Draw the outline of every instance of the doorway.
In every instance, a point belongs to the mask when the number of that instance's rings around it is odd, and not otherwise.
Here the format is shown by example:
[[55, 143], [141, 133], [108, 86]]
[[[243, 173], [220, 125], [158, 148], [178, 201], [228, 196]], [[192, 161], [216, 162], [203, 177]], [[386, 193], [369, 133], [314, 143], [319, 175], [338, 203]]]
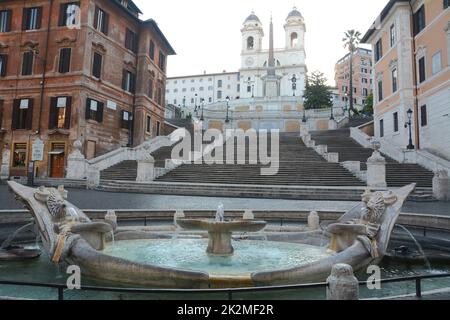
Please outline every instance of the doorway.
[[65, 143], [52, 143], [51, 146], [51, 150], [49, 154], [50, 160], [50, 177], [53, 178], [64, 178], [65, 174]]

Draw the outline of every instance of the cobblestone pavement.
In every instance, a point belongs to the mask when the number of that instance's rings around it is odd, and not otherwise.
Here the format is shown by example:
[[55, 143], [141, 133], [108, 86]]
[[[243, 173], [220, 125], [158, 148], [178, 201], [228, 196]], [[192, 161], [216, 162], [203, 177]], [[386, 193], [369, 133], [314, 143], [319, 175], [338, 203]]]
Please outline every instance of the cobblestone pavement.
[[[82, 209], [183, 209], [187, 210], [192, 209], [216, 209], [219, 203], [223, 203], [226, 209], [233, 210], [239, 209], [272, 210], [296, 210], [300, 209], [307, 210], [347, 210], [354, 206], [355, 202], [343, 201], [319, 201], [264, 199], [232, 198], [205, 197], [189, 196], [156, 195], [125, 193], [115, 193], [96, 191], [90, 191], [78, 189], [69, 189], [69, 201]], [[403, 208], [403, 212], [414, 213], [423, 213], [445, 215], [450, 215], [450, 202], [407, 202]], [[21, 209], [22, 205], [15, 200], [13, 194], [9, 192], [6, 185], [0, 185], [0, 210], [11, 209]]]

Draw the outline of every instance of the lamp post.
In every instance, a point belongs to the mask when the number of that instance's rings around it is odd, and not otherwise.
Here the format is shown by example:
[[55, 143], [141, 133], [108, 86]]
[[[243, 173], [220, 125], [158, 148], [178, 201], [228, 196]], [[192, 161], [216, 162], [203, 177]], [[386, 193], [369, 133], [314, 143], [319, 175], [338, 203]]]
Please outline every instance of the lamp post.
[[198, 94], [196, 92], [195, 96], [195, 100], [194, 111], [196, 114], [196, 116], [198, 116], [198, 112], [197, 103]]
[[225, 123], [229, 123], [230, 122], [229, 117], [229, 107], [230, 97], [228, 96], [226, 97], [227, 109], [226, 118]]
[[407, 150], [414, 150], [415, 148], [414, 144], [413, 146], [412, 135], [412, 118], [413, 112], [410, 108], [407, 112], [408, 120], [409, 121], [405, 123], [405, 128], [408, 128], [409, 126], [409, 143], [407, 147]]
[[293, 94], [294, 98], [296, 96], [295, 92], [297, 87], [297, 83], [296, 85], [297, 79], [295, 74], [294, 74], [291, 79], [292, 85]]
[[200, 120], [203, 121], [204, 121], [204, 107], [205, 99], [203, 98], [201, 98], [201, 116]]
[[332, 102], [331, 107], [331, 111], [330, 120], [335, 120], [334, 115], [334, 111], [333, 113], [334, 109], [334, 106], [332, 98], [331, 100], [331, 104]]

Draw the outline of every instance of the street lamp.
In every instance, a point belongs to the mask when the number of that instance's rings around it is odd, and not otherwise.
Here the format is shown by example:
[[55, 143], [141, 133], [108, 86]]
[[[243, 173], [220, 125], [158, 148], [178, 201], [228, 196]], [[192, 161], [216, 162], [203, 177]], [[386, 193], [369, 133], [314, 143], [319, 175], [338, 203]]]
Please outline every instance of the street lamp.
[[200, 120], [203, 121], [204, 121], [204, 105], [205, 99], [203, 98], [201, 98], [201, 116]]
[[306, 115], [305, 99], [306, 98], [305, 95], [302, 96], [303, 100], [303, 115], [302, 122], [305, 123], [307, 122]]
[[293, 95], [294, 97], [296, 96], [295, 92], [297, 87], [297, 83], [296, 85], [297, 79], [295, 74], [294, 74], [291, 80], [292, 84]]
[[407, 150], [414, 150], [415, 148], [414, 144], [413, 146], [412, 135], [412, 118], [413, 112], [410, 108], [407, 112], [408, 120], [409, 121], [405, 123], [405, 128], [408, 128], [409, 126], [409, 143], [407, 147]]
[[230, 122], [229, 117], [229, 107], [230, 97], [228, 96], [226, 97], [227, 109], [226, 118], [225, 123], [229, 123]]
[[198, 94], [195, 94], [195, 102], [194, 111], [196, 114], [197, 117], [198, 115], [197, 100]]

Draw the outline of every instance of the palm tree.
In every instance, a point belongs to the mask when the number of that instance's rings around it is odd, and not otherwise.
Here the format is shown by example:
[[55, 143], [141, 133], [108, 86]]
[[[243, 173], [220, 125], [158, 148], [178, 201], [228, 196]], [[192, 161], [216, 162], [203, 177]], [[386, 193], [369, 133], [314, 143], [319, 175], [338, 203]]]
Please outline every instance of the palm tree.
[[350, 99], [349, 116], [353, 111], [354, 113], [353, 88], [353, 55], [356, 50], [358, 45], [359, 45], [361, 38], [361, 34], [360, 32], [353, 29], [345, 32], [345, 36], [342, 41], [344, 42], [344, 48], [348, 49], [350, 53], [349, 62], [350, 60], [350, 70], [349, 99]]

